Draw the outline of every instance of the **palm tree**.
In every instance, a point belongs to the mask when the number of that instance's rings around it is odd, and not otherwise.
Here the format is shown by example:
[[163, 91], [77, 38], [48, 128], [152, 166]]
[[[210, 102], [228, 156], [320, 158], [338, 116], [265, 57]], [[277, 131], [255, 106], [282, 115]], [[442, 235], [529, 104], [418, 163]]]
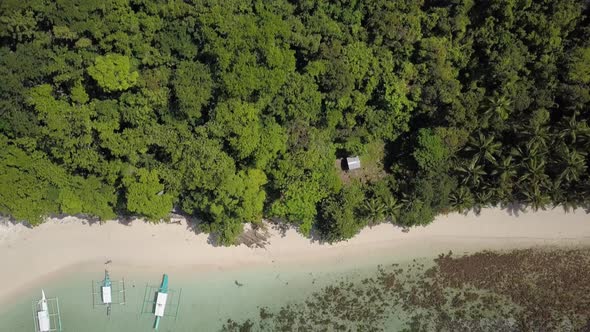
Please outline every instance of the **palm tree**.
[[[578, 184], [577, 192], [581, 193], [583, 197], [589, 197], [590, 195], [590, 178], [586, 178], [585, 180]], [[581, 208], [582, 206], [588, 212], [590, 212], [590, 200], [581, 198], [580, 197], [577, 201]]]
[[385, 201], [384, 206], [384, 214], [387, 219], [391, 222], [396, 222], [403, 204], [397, 200], [397, 198], [393, 196], [389, 196]]
[[482, 208], [493, 204], [494, 195], [495, 193], [495, 189], [491, 187], [486, 186], [482, 186], [475, 194], [475, 202], [474, 206], [475, 210], [479, 213], [481, 209]]
[[581, 122], [576, 119], [580, 112], [575, 111], [572, 116], [563, 119], [560, 125], [560, 131], [558, 137], [570, 144], [575, 144], [580, 136], [586, 136], [590, 134], [590, 129], [587, 123], [583, 121]]
[[571, 211], [575, 210], [580, 207], [580, 202], [577, 196], [573, 196], [570, 194], [566, 193], [563, 199], [559, 202], [565, 212], [569, 213]]
[[512, 108], [512, 101], [507, 97], [503, 95], [499, 95], [496, 91], [493, 96], [486, 98], [486, 110], [484, 113], [484, 120], [488, 121], [491, 120], [499, 121], [503, 121], [507, 120], [511, 112]]
[[559, 147], [559, 167], [561, 170], [558, 179], [567, 181], [568, 183], [579, 180], [580, 175], [585, 173], [587, 168], [586, 163], [586, 153], [577, 151], [578, 150], [567, 148], [569, 147], [564, 144]]
[[474, 203], [473, 196], [468, 188], [464, 186], [462, 186], [450, 195], [449, 200], [453, 208], [458, 212], [462, 213], [466, 210], [470, 209]]
[[495, 190], [495, 196], [496, 196], [499, 203], [503, 206], [505, 206], [514, 202], [515, 201], [514, 196], [514, 189], [512, 185], [513, 184], [509, 185], [506, 185], [497, 187]]
[[588, 130], [582, 130], [581, 132], [577, 132], [576, 134], [576, 138], [577, 140], [580, 144], [583, 149], [587, 151], [590, 151], [590, 129]]
[[374, 198], [369, 200], [365, 201], [363, 208], [371, 223], [375, 223], [383, 219], [385, 209], [385, 205], [379, 200]]
[[564, 185], [559, 179], [552, 182], [549, 187], [549, 191], [551, 194], [551, 198], [554, 207], [561, 206], [565, 212], [569, 212], [576, 209], [579, 205], [579, 201], [577, 193]]
[[544, 156], [548, 152], [546, 148], [533, 141], [529, 141], [522, 145], [517, 146], [512, 148], [510, 154], [518, 159], [522, 162], [526, 162], [531, 159], [535, 159]]
[[[404, 192], [399, 202], [399, 208], [396, 208], [399, 214], [393, 215], [397, 218], [391, 222], [402, 226], [405, 228], [412, 225], [412, 221], [408, 219], [402, 220], [397, 219], [401, 215], [406, 213], [410, 213], [415, 206], [422, 206], [423, 202], [420, 198], [414, 195], [410, 194]], [[391, 209], [392, 204], [394, 201], [385, 204], [389, 206], [388, 209]], [[392, 205], [395, 206], [395, 204]]]
[[486, 160], [494, 164], [496, 160], [495, 155], [499, 152], [501, 147], [501, 143], [494, 141], [494, 137], [490, 136], [486, 137], [483, 133], [479, 132], [477, 137], [475, 138], [472, 137], [470, 140], [470, 144], [464, 149], [467, 151], [471, 151], [475, 152], [475, 156], [477, 159], [477, 161], [481, 161]]
[[457, 168], [457, 170], [462, 176], [461, 180], [461, 184], [465, 184], [469, 185], [473, 188], [476, 188], [481, 182], [483, 177], [486, 173], [483, 168], [483, 166], [477, 163], [478, 159], [474, 157], [467, 165], [463, 166]]
[[499, 184], [500, 186], [509, 185], [512, 181], [517, 175], [516, 165], [515, 165], [513, 155], [509, 155], [504, 157], [498, 162], [494, 164], [495, 168], [491, 174], [498, 176]]
[[547, 147], [549, 137], [549, 133], [546, 126], [538, 124], [534, 124], [523, 129], [520, 133], [527, 138], [529, 144], [539, 145], [539, 147]]
[[523, 194], [525, 197], [525, 201], [535, 212], [539, 209], [543, 209], [551, 203], [551, 199], [547, 194], [543, 193], [538, 185], [533, 185], [530, 190], [523, 190]]
[[520, 177], [519, 182], [524, 182], [526, 181], [534, 186], [548, 183], [549, 178], [545, 171], [545, 162], [537, 158], [532, 158], [527, 160], [524, 166], [525, 168], [525, 173]]

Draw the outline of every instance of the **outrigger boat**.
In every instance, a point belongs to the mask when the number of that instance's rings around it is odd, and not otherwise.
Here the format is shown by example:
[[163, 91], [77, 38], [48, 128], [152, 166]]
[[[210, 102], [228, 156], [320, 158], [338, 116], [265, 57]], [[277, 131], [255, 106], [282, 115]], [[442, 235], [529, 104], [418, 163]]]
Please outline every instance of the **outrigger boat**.
[[42, 296], [40, 300], [32, 302], [33, 317], [35, 329], [36, 332], [55, 332], [62, 331], [61, 318], [59, 308], [59, 302], [57, 298], [47, 298], [44, 290], [41, 290]]
[[40, 301], [38, 303], [37, 318], [39, 329], [40, 332], [47, 332], [51, 331], [51, 328], [49, 312], [47, 300], [43, 289], [42, 291], [42, 297]]
[[159, 328], [159, 324], [161, 319], [164, 315], [168, 294], [168, 278], [167, 274], [164, 274], [160, 288], [157, 295], [155, 306], [154, 313], [156, 317], [154, 327], [156, 330]]
[[176, 322], [178, 316], [180, 305], [182, 289], [173, 289], [169, 287], [169, 279], [167, 274], [163, 274], [163, 275], [160, 285], [146, 285], [142, 308], [141, 311], [141, 315], [148, 314], [152, 317], [155, 317], [153, 329], [158, 330], [163, 317], [173, 317]]
[[103, 304], [107, 306], [107, 315], [110, 315], [112, 300], [112, 284], [111, 280], [109, 276], [108, 270], [105, 270], [105, 275], [101, 289], [102, 297]]
[[107, 316], [110, 316], [113, 305], [124, 305], [126, 301], [126, 297], [125, 280], [112, 280], [108, 270], [105, 269], [104, 273], [104, 277], [102, 281], [92, 281], [92, 297], [93, 309], [97, 306], [106, 306]]

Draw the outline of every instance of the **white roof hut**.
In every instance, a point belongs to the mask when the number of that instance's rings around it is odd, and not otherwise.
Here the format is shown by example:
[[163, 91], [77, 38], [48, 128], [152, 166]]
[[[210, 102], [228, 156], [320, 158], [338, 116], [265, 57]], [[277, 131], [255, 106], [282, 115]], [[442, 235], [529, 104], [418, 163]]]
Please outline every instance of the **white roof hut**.
[[360, 160], [358, 156], [353, 156], [355, 157], [350, 157], [346, 158], [348, 171], [349, 170], [359, 169], [361, 167]]

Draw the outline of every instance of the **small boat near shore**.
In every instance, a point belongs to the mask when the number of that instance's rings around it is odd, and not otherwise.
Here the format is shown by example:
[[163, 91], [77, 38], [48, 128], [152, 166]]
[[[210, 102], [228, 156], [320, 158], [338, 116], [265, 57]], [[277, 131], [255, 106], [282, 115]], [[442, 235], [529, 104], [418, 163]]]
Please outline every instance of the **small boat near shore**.
[[48, 332], [51, 330], [50, 327], [50, 320], [47, 301], [44, 291], [43, 289], [42, 292], [42, 297], [38, 304], [39, 307], [37, 313], [37, 318], [39, 329], [42, 332]]
[[119, 280], [113, 280], [110, 275], [109, 271], [105, 268], [103, 280], [97, 281], [92, 280], [92, 298], [93, 308], [101, 306], [106, 307], [106, 314], [110, 317], [113, 305], [125, 305], [126, 301], [126, 296], [125, 279]]
[[160, 320], [164, 315], [168, 294], [168, 275], [164, 273], [162, 282], [159, 291], [158, 290], [154, 311], [156, 317], [154, 327], [157, 330], [159, 327]]
[[110, 315], [112, 300], [112, 282], [111, 282], [109, 274], [107, 270], [105, 270], [105, 275], [101, 289], [102, 296], [102, 300], [103, 304], [107, 306], [107, 315]]
[[33, 306], [35, 329], [36, 332], [57, 332], [62, 331], [60, 314], [59, 307], [59, 302], [57, 298], [52, 298], [48, 299], [45, 294], [44, 290], [41, 290], [42, 295], [40, 301], [33, 302]]
[[153, 327], [156, 331], [159, 329], [161, 321], [163, 317], [171, 317], [177, 320], [180, 305], [180, 301], [182, 289], [177, 291], [169, 288], [169, 279], [167, 274], [163, 274], [162, 280], [159, 286], [151, 285], [153, 286], [147, 285], [146, 286], [141, 314], [151, 314], [155, 316], [155, 319]]

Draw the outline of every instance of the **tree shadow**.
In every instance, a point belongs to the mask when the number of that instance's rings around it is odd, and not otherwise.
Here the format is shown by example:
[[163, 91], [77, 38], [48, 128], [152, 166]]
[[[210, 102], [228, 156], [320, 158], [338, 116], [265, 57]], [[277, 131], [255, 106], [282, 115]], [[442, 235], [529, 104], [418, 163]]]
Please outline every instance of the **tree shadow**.
[[322, 245], [329, 243], [323, 238], [323, 237], [320, 231], [320, 229], [314, 226], [310, 231], [308, 238], [311, 244], [312, 243], [316, 243]]
[[209, 233], [207, 239], [207, 244], [211, 245], [213, 247], [221, 247], [221, 245], [219, 239], [219, 234], [212, 232], [213, 233]]
[[250, 248], [260, 248], [265, 249], [270, 243], [269, 238], [270, 240], [271, 235], [268, 230], [267, 223], [262, 222], [260, 223], [255, 223], [249, 224], [249, 227], [245, 228], [242, 233], [238, 236], [237, 243], [239, 245], [245, 245]]
[[349, 171], [348, 163], [347, 162], [346, 158], [341, 158], [339, 164], [340, 162], [340, 169], [344, 171]]
[[268, 223], [272, 229], [278, 231], [281, 237], [283, 238], [287, 235], [286, 234], [289, 229], [295, 229], [294, 225], [281, 218], [276, 217], [272, 217], [272, 218], [267, 219]]
[[[127, 226], [131, 226], [134, 220], [138, 220], [138, 218], [137, 217], [127, 216], [120, 216], [117, 218], [117, 222], [122, 225]], [[102, 224], [102, 221], [98, 221], [101, 222]]]
[[[64, 219], [70, 217], [77, 219], [82, 224], [91, 226], [95, 224], [101, 224], [107, 221], [99, 219], [98, 217], [85, 214], [78, 214], [72, 215], [66, 214], [60, 213], [62, 214], [49, 214], [43, 217], [43, 221], [41, 223], [34, 225], [27, 221], [15, 219], [13, 216], [7, 215], [0, 215], [0, 224], [10, 224], [15, 225], [19, 224], [31, 229], [35, 227], [44, 223], [49, 220], [54, 220], [58, 222], [63, 222]], [[126, 224], [127, 220], [125, 217], [120, 216], [116, 220], [120, 223]], [[129, 219], [129, 222], [133, 219]]]
[[44, 221], [51, 219], [59, 221], [57, 222], [61, 222], [66, 218], [71, 217], [76, 219], [80, 221], [83, 225], [87, 225], [91, 226], [98, 223], [99, 224], [106, 222], [95, 216], [93, 216], [85, 214], [77, 214], [71, 215], [62, 213], [60, 214], [51, 214], [45, 217]]
[[521, 213], [526, 213], [527, 209], [526, 205], [516, 202], [512, 202], [514, 203], [509, 203], [502, 206], [501, 208], [509, 214], [510, 216], [519, 217]]
[[213, 247], [221, 247], [218, 234], [214, 232], [205, 232], [202, 226], [206, 224], [203, 219], [197, 216], [190, 214], [179, 209], [170, 214], [170, 220], [176, 219], [180, 219], [175, 221], [170, 221], [171, 223], [182, 224], [183, 219], [186, 223], [186, 230], [194, 234], [194, 235], [207, 234], [207, 243]]
[[[293, 230], [303, 237], [300, 231], [300, 227], [281, 218], [274, 217], [266, 220], [272, 229], [279, 232], [279, 233], [282, 238], [286, 237], [288, 231]], [[326, 244], [326, 242], [321, 235], [321, 230], [314, 225], [311, 229], [309, 234], [306, 238], [310, 240], [310, 243]]]
[[[170, 219], [182, 219], [186, 221], [186, 229], [192, 232], [197, 235], [204, 233], [201, 227], [202, 224], [204, 223], [202, 219], [198, 217], [180, 210], [176, 210], [170, 214]], [[171, 223], [175, 223], [180, 224], [183, 222], [179, 220], [177, 221], [171, 221]]]
[[25, 221], [20, 221], [16, 219], [12, 216], [3, 214], [0, 214], [0, 224], [3, 225], [10, 225], [14, 226], [18, 224], [20, 224], [28, 228], [33, 228], [33, 227], [29, 222]]

